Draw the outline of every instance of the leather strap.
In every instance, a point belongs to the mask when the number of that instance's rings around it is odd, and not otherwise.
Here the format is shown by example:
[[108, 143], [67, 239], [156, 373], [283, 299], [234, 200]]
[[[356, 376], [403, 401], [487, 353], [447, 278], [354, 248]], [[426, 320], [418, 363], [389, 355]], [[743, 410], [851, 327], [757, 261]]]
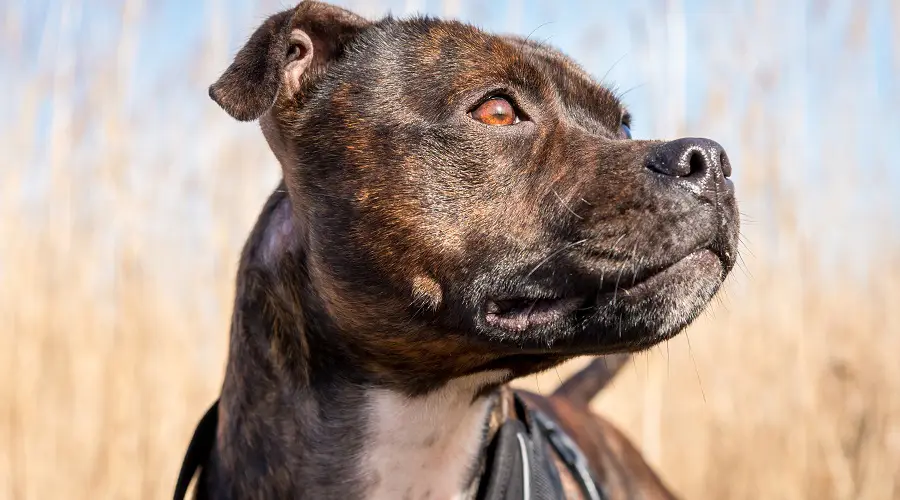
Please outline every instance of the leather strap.
[[588, 500], [607, 500], [608, 496], [595, 482], [587, 459], [577, 445], [554, 421], [538, 410], [532, 410], [534, 418], [545, 434], [555, 450], [574, 476]]
[[218, 422], [218, 410], [219, 400], [217, 399], [200, 420], [195, 430], [183, 460], [174, 493], [174, 500], [181, 500], [185, 498], [189, 486], [197, 471], [201, 469], [210, 456], [215, 442]]
[[566, 498], [558, 470], [551, 455], [556, 453], [569, 470], [586, 498], [590, 500], [607, 500], [595, 482], [586, 459], [572, 439], [547, 416], [536, 409], [527, 407], [521, 398], [514, 396], [514, 410], [501, 426], [487, 449], [487, 461], [476, 498], [480, 500], [558, 500]]

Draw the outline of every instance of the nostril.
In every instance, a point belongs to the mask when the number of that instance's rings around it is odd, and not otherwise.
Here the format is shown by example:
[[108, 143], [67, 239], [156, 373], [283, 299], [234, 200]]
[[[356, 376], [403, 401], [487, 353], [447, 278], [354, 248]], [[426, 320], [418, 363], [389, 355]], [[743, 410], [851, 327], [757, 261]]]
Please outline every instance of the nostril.
[[724, 177], [730, 177], [732, 173], [732, 167], [728, 157], [724, 150], [720, 152], [719, 160], [720, 166], [722, 170]]
[[690, 168], [684, 169], [688, 172], [685, 176], [690, 176], [696, 174], [701, 173], [706, 170], [706, 163], [704, 157], [700, 151], [694, 150], [689, 153], [688, 166]]

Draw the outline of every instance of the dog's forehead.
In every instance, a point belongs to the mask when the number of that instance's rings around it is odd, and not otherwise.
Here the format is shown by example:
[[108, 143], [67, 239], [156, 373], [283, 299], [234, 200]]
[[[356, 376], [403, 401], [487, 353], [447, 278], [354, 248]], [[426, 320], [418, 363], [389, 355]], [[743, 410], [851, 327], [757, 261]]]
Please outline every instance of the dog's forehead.
[[554, 101], [579, 115], [585, 115], [617, 129], [624, 110], [614, 92], [595, 81], [580, 65], [554, 47], [526, 38], [510, 35], [495, 35], [463, 23], [426, 18], [409, 20], [392, 20], [380, 25], [360, 50], [362, 57], [376, 53], [377, 69], [385, 80], [400, 80], [407, 86], [422, 86], [423, 93], [405, 92], [409, 97], [443, 91], [449, 104], [456, 98], [467, 99], [469, 90], [502, 90], [507, 87], [532, 94], [539, 102]]
[[523, 56], [528, 58], [529, 62], [541, 68], [562, 98], [562, 102], [576, 112], [586, 111], [588, 115], [602, 117], [604, 123], [608, 123], [617, 129], [625, 111], [624, 107], [613, 90], [599, 83], [575, 61], [554, 47], [530, 39], [513, 36], [504, 36], [503, 39], [517, 48]]

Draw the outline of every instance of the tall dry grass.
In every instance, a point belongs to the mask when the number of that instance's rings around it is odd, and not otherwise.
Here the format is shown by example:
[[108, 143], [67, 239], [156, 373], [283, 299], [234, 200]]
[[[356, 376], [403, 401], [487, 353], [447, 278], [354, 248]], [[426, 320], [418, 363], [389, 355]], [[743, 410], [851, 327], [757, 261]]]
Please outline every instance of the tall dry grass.
[[[0, 128], [0, 345], [0, 498], [160, 498], [168, 495], [193, 424], [216, 394], [222, 377], [234, 271], [239, 248], [278, 171], [254, 127], [234, 125], [211, 106], [183, 106], [204, 98], [204, 86], [223, 68], [235, 40], [280, 4], [268, 1], [239, 22], [228, 14], [237, 2], [207, 1], [199, 46], [186, 48], [185, 62], [148, 85], [141, 82], [143, 27], [160, 16], [157, 4], [135, 1], [96, 3], [68, 0], [46, 6], [46, 17], [37, 16], [26, 1], [4, 4], [0, 74], [9, 86]], [[900, 6], [886, 2], [808, 3], [802, 27], [777, 25], [784, 16], [775, 0], [759, 0], [716, 15], [741, 22], [715, 40], [699, 67], [671, 56], [685, 40], [682, 2], [646, 2], [628, 12], [636, 39], [632, 65], [647, 80], [638, 120], [655, 124], [647, 135], [706, 134], [722, 139], [736, 164], [744, 221], [743, 263], [708, 312], [683, 335], [637, 358], [594, 406], [622, 426], [677, 491], [690, 498], [900, 499], [900, 240], [890, 162], [883, 135], [856, 109], [884, 105], [884, 117], [899, 109], [897, 97], [865, 102], [855, 87], [872, 82], [872, 70], [857, 66], [875, 46], [865, 40], [873, 23], [888, 22], [895, 47], [900, 46]], [[86, 54], [84, 40], [96, 8], [112, 16], [113, 43]], [[810, 45], [824, 36], [818, 22], [835, 24], [846, 49], [832, 58]], [[546, 393], [580, 362], [520, 383]], [[697, 72], [706, 86], [699, 113], [692, 113], [684, 96]], [[598, 34], [587, 33], [575, 57], [590, 62]], [[453, 1], [442, 7], [451, 12], [477, 14], [473, 3]], [[806, 96], [811, 81], [825, 81], [824, 97]], [[900, 51], [893, 50], [890, 71], [896, 88]], [[807, 112], [817, 105], [827, 109], [811, 124]], [[868, 171], [855, 161], [867, 153]], [[791, 58], [807, 57], [798, 71]], [[798, 178], [813, 172], [816, 183]]]

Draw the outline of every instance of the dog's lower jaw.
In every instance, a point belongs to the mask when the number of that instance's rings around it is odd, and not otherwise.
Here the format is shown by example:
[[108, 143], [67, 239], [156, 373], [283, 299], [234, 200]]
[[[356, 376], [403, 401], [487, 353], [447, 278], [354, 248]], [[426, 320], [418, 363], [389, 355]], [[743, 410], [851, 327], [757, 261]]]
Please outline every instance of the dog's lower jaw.
[[366, 488], [364, 496], [369, 499], [382, 500], [405, 498], [427, 498], [437, 500], [464, 500], [472, 497], [478, 485], [475, 475], [479, 457], [483, 449], [486, 427], [493, 398], [488, 394], [483, 394], [483, 387], [504, 381], [508, 376], [507, 371], [499, 370], [470, 375], [452, 380], [442, 387], [428, 394], [411, 398], [389, 390], [369, 391], [368, 431], [362, 454]]

